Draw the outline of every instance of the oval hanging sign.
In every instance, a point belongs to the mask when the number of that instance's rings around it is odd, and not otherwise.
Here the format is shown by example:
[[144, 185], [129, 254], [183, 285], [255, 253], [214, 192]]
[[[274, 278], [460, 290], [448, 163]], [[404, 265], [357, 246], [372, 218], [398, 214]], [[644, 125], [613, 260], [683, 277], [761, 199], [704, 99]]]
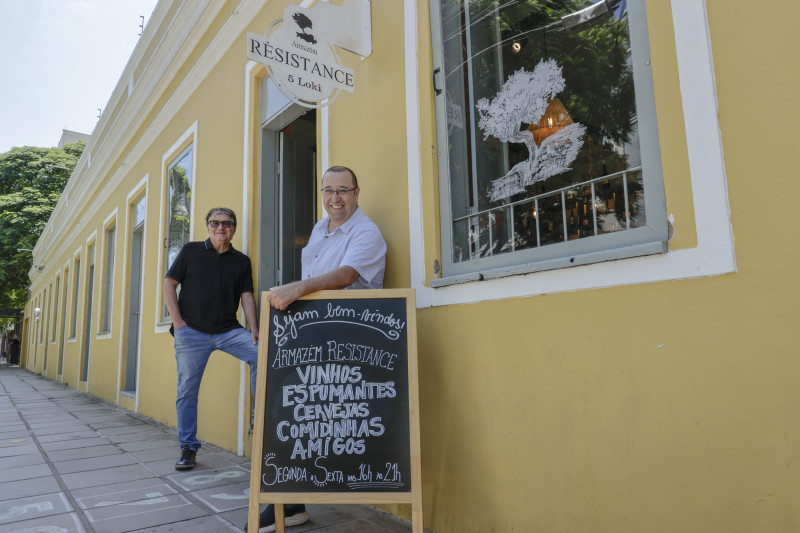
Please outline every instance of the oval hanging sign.
[[[331, 28], [330, 14], [321, 10], [307, 9], [294, 5], [286, 7], [283, 18], [274, 21], [263, 36], [251, 32], [247, 33], [247, 58], [267, 65], [268, 74], [286, 97], [300, 105], [311, 108], [323, 107], [333, 102], [341, 91], [355, 93], [355, 78], [353, 69], [343, 66], [333, 43], [339, 44], [335, 34], [343, 28]], [[325, 9], [345, 10], [331, 5]]]

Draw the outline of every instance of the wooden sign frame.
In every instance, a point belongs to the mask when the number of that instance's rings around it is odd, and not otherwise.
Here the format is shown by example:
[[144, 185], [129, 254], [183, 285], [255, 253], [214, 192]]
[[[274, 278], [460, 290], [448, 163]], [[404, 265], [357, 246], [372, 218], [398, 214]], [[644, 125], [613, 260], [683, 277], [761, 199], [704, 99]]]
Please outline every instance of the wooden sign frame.
[[[394, 504], [410, 504], [412, 508], [412, 533], [423, 533], [423, 524], [419, 408], [416, 314], [415, 293], [414, 289], [375, 289], [362, 290], [320, 291], [304, 297], [300, 300], [336, 300], [405, 299], [407, 344], [408, 397], [409, 449], [410, 453], [411, 489], [407, 492], [373, 492], [360, 490], [356, 492], [261, 492], [262, 462], [265, 451], [263, 447], [270, 345], [269, 332], [274, 310], [267, 302], [268, 291], [262, 292], [261, 299], [260, 341], [258, 351], [257, 388], [255, 392], [255, 418], [253, 434], [248, 524], [259, 524], [259, 509], [262, 504], [275, 504], [276, 532], [285, 533], [283, 504], [291, 503]], [[258, 528], [249, 528], [254, 531]]]

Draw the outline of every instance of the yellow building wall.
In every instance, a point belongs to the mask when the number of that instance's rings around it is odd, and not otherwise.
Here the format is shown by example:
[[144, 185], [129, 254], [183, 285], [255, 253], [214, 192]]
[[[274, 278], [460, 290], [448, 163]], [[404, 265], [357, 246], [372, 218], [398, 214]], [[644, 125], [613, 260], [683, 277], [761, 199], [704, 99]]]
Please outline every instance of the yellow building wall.
[[[799, 189], [790, 156], [798, 151], [794, 131], [799, 108], [794, 95], [799, 73], [786, 62], [793, 53], [791, 28], [800, 8], [769, 1], [761, 13], [781, 13], [780, 20], [765, 33], [756, 29], [747, 1], [709, 0], [708, 8], [738, 272], [728, 275], [418, 310], [424, 494], [427, 526], [438, 531], [743, 531], [800, 531], [800, 474], [795, 458], [800, 440], [797, 344], [798, 282], [792, 271], [796, 248], [785, 239], [793, 211], [780, 208], [780, 198], [795, 198]], [[670, 250], [695, 247], [694, 212], [669, 2], [647, 3], [668, 214], [675, 214], [675, 236], [670, 242]], [[754, 129], [754, 116], [765, 117], [768, 109], [780, 110], [768, 127]]]
[[[800, 6], [773, 0], [758, 5], [761, 16], [754, 17], [750, 1], [707, 0], [720, 123], [738, 271], [720, 276], [490, 301], [417, 310], [425, 527], [435, 531], [800, 531], [800, 468], [795, 458], [800, 445], [800, 395], [796, 392], [798, 279], [793, 275], [792, 201], [799, 193], [793, 157], [798, 152], [794, 131], [800, 109], [794, 97], [800, 73], [792, 67], [794, 22]], [[52, 264], [70, 264], [66, 330], [70, 331], [74, 254], [80, 247], [82, 291], [86, 291], [86, 240], [96, 230], [95, 294], [100, 295], [104, 258], [103, 221], [117, 208], [117, 280], [127, 279], [128, 194], [148, 175], [143, 309], [138, 412], [174, 426], [176, 381], [172, 336], [154, 332], [164, 271], [159, 263], [163, 157], [193, 124], [197, 123], [193, 239], [206, 238], [203, 216], [210, 206], [228, 205], [240, 214], [239, 224], [250, 223], [250, 249], [257, 229], [254, 211], [243, 221], [246, 59], [241, 41], [236, 42], [153, 140], [142, 157], [131, 163], [124, 181], [103, 205], [89, 205], [64, 232], [74, 240]], [[409, 209], [402, 1], [372, 1], [374, 54], [366, 60], [341, 52], [358, 81], [356, 96], [343, 93], [330, 109], [331, 164], [351, 165], [359, 175], [363, 210], [379, 224], [389, 245], [386, 287], [409, 287]], [[670, 2], [647, 0], [652, 60], [668, 215], [675, 216], [671, 251], [698, 246]], [[431, 69], [428, 3], [418, 2], [422, 185], [427, 280], [433, 277], [433, 258], [440, 258], [436, 132], [429, 74]], [[220, 353], [213, 354], [201, 388], [199, 438], [236, 451], [240, 362]], [[93, 340], [89, 393], [117, 402], [120, 348], [126, 323], [121, 306], [115, 305], [111, 339]], [[55, 379], [57, 344], [39, 343], [38, 326], [28, 318], [22, 343], [25, 367], [41, 373], [45, 347], [48, 349], [48, 377]], [[79, 302], [78, 342], [65, 342], [62, 381], [76, 388], [82, 347], [84, 301]], [[290, 2], [267, 2], [247, 29], [261, 34]], [[52, 272], [34, 282], [25, 317], [33, 317], [33, 307], [44, 308], [45, 286], [49, 295]], [[159, 102], [163, 106], [204, 53], [198, 46]], [[229, 2], [200, 41], [208, 47], [236, 4]], [[115, 302], [127, 301], [127, 283], [115, 282]], [[100, 299], [94, 301], [93, 331], [98, 331]], [[387, 507], [408, 519], [408, 509], [401, 506]], [[159, 115], [156, 106], [139, 133]], [[241, 228], [233, 245], [242, 248]]]

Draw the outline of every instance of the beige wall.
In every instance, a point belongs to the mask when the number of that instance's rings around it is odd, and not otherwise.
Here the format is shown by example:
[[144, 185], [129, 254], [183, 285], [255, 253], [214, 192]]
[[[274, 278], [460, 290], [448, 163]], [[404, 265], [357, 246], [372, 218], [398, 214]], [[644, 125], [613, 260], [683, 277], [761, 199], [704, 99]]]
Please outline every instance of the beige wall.
[[[800, 17], [798, 5], [774, 0], [759, 4], [758, 14], [745, 0], [707, 0], [707, 6], [737, 270], [731, 274], [425, 308], [418, 311], [425, 527], [438, 531], [743, 531], [799, 531], [797, 450], [800, 443], [797, 344], [798, 280], [793, 274], [792, 202], [800, 192], [795, 169], [798, 69], [794, 67], [793, 21]], [[246, 186], [255, 191], [257, 157], [244, 158], [245, 124], [252, 124], [256, 98], [245, 102], [247, 79], [242, 37], [234, 41], [180, 106], [170, 107], [170, 100], [181, 93], [181, 81], [212, 60], [203, 55], [232, 19], [227, 5], [208, 24], [197, 44], [144, 119], [134, 138], [97, 178], [100, 184], [82, 205], [70, 205], [75, 223], [54, 231], [57, 253], [38, 249], [49, 268], [34, 279], [26, 317], [41, 303], [59, 271], [69, 262], [69, 313], [73, 288], [73, 255], [81, 249], [81, 291], [86, 289], [86, 241], [97, 231], [95, 295], [101, 294], [103, 222], [117, 209], [117, 255], [114, 302], [126, 301], [128, 267], [123, 259], [130, 194], [146, 176], [148, 207], [138, 411], [174, 426], [175, 372], [171, 336], [156, 329], [157, 296], [164, 275], [159, 262], [163, 157], [196, 122], [197, 143], [194, 238], [205, 238], [201, 217], [211, 205], [227, 205], [243, 213]], [[357, 95], [342, 95], [330, 109], [330, 163], [352, 166], [359, 174], [362, 207], [381, 227], [389, 247], [386, 287], [410, 286], [409, 177], [407, 121], [403, 1], [373, 0], [373, 54], [366, 61], [342, 51], [343, 62], [356, 71]], [[681, 92], [670, 2], [649, 0], [647, 5], [667, 209], [676, 222], [670, 252], [698, 247], [696, 212], [701, 212], [691, 174]], [[435, 150], [428, 5], [417, 2], [419, 58], [420, 162], [426, 280], [433, 278], [432, 259], [439, 256], [438, 176]], [[199, 437], [236, 451], [240, 364], [221, 353], [213, 356], [201, 392]], [[116, 304], [111, 339], [93, 340], [89, 393], [116, 402], [124, 316]], [[76, 387], [83, 324], [78, 323], [79, 341], [66, 343], [63, 381]], [[245, 29], [261, 33], [288, 3], [272, 1], [256, 12]], [[242, 226], [249, 223], [248, 252], [257, 259], [255, 209], [252, 203], [233, 243], [242, 248]], [[41, 372], [45, 345], [25, 338], [27, 368]], [[48, 376], [54, 379], [58, 343], [48, 346]], [[170, 119], [150, 138], [146, 134], [165, 111]], [[102, 186], [125, 167], [120, 183], [107, 191]], [[138, 142], [146, 144], [140, 155], [128, 161]], [[390, 507], [392, 511], [408, 518], [408, 508]], [[102, 306], [96, 299], [94, 324]]]

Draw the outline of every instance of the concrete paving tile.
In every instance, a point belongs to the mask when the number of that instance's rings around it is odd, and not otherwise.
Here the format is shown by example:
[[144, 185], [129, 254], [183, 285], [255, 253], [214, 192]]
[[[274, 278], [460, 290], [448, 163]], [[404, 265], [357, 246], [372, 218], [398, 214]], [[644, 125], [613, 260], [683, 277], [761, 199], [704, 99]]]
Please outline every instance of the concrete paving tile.
[[18, 425], [24, 427], [25, 426], [21, 419], [18, 415], [14, 417], [8, 416], [6, 417], [0, 416], [0, 431], [4, 431], [14, 427]]
[[0, 470], [4, 470], [8, 468], [27, 466], [38, 464], [44, 464], [46, 461], [38, 451], [35, 453], [0, 458]]
[[65, 461], [58, 462], [54, 462], [54, 466], [60, 474], [65, 474], [79, 472], [85, 472], [107, 468], [119, 467], [128, 465], [137, 464], [136, 460], [128, 454], [120, 453], [121, 454], [110, 455]]
[[59, 450], [79, 448], [92, 447], [100, 445], [111, 444], [108, 440], [102, 437], [97, 436], [90, 438], [79, 438], [79, 439], [50, 442], [41, 443], [43, 449], [47, 452]]
[[11, 439], [11, 443], [7, 446], [3, 446], [0, 440], [0, 458], [5, 457], [9, 457], [29, 454], [39, 450], [32, 438], [28, 437], [24, 438]]
[[60, 488], [55, 478], [51, 476], [47, 477], [43, 477], [0, 483], [0, 495], [4, 495], [1, 499], [5, 499], [10, 495], [20, 498], [30, 496], [52, 493], [60, 491]]
[[248, 508], [240, 508], [234, 510], [221, 513], [216, 516], [218, 516], [226, 521], [239, 531], [243, 531], [248, 519]]
[[106, 445], [52, 451], [47, 453], [48, 458], [54, 462], [65, 461], [118, 454], [124, 453], [116, 447], [107, 443]]
[[14, 431], [2, 431], [2, 441], [12, 441], [20, 438], [21, 437], [28, 437], [32, 433], [23, 426], [23, 427], [19, 429], [15, 429]]
[[177, 460], [180, 454], [179, 450], [174, 446], [167, 447], [164, 447], [152, 449], [130, 452], [135, 457], [140, 461], [147, 463], [156, 461], [173, 460], [173, 462]]
[[93, 427], [98, 430], [133, 426], [144, 423], [130, 417], [127, 417], [123, 419], [109, 421], [105, 422], [100, 422], [92, 424]]
[[112, 489], [107, 486], [102, 487], [102, 494], [86, 495], [76, 499], [81, 509], [88, 511], [96, 516], [101, 515], [104, 508], [114, 505], [130, 504], [136, 502], [145, 502], [140, 505], [155, 505], [154, 499], [179, 494], [176, 489], [159, 479], [147, 479], [147, 483], [141, 482], [134, 487], [129, 484], [119, 484], [119, 490]]
[[191, 492], [191, 496], [198, 499], [202, 502], [216, 513], [220, 513], [248, 506], [249, 502], [249, 479], [240, 482]]
[[59, 412], [57, 413], [48, 413], [47, 415], [33, 416], [25, 414], [23, 415], [28, 424], [39, 424], [53, 422], [58, 422], [63, 421], [68, 418], [72, 418], [68, 413], [64, 412]]
[[204, 470], [197, 469], [187, 472], [178, 473], [166, 476], [169, 481], [177, 485], [187, 491], [199, 490], [222, 485], [226, 485], [238, 481], [249, 480], [249, 472], [237, 466], [227, 466], [227, 467]]
[[120, 420], [119, 416], [115, 414], [101, 413], [96, 414], [98, 415], [86, 416], [80, 415], [78, 412], [73, 415], [80, 420], [88, 424], [107, 422], [112, 421], [116, 421]]
[[120, 422], [113, 422], [113, 426], [107, 426], [110, 422], [104, 422], [102, 427], [98, 424], [92, 424], [92, 426], [97, 432], [107, 436], [118, 435], [124, 435], [128, 433], [137, 433], [143, 431], [154, 431], [154, 427], [149, 424], [145, 424], [128, 419]]
[[49, 466], [45, 464], [40, 464], [38, 465], [33, 465], [10, 468], [0, 471], [0, 482], [13, 481], [48, 476], [52, 475], [52, 472]]
[[177, 439], [169, 438], [160, 438], [162, 439], [148, 440], [144, 440], [119, 443], [119, 446], [126, 451], [132, 452], [151, 449], [172, 447], [177, 451], [179, 451], [179, 443]]
[[73, 425], [79, 425], [84, 426], [86, 425], [66, 414], [66, 417], [62, 417], [58, 419], [40, 422], [32, 423], [28, 421], [30, 428], [34, 430], [53, 428], [61, 428], [59, 429], [67, 428]]
[[58, 493], [46, 494], [13, 499], [0, 502], [0, 524], [7, 524], [23, 520], [36, 518], [69, 512], [73, 510], [63, 493]]
[[6, 438], [0, 438], [0, 449], [8, 447], [16, 447], [26, 445], [24, 444], [33, 442], [33, 439], [29, 436], [17, 436]]
[[106, 485], [127, 480], [135, 480], [153, 477], [153, 473], [142, 466], [138, 465], [126, 465], [126, 466], [66, 474], [63, 474], [61, 477], [66, 486], [71, 490], [88, 487]]
[[69, 412], [70, 416], [82, 421], [86, 421], [85, 418], [92, 418], [109, 414], [107, 408], [97, 408], [96, 406], [86, 405], [75, 405], [73, 406], [66, 406], [65, 409]]
[[101, 486], [89, 487], [69, 491], [83, 509], [88, 508], [82, 502], [90, 498], [112, 494], [121, 493], [126, 491], [157, 486], [165, 485], [170, 488], [170, 493], [178, 493], [177, 488], [173, 487], [162, 479], [154, 477], [135, 480], [122, 480], [119, 482]]
[[83, 511], [96, 533], [120, 533], [181, 522], [208, 515], [208, 511], [191, 502], [184, 496], [179, 494], [158, 496], [139, 501], [115, 505], [109, 505], [97, 510]]
[[41, 444], [63, 441], [74, 441], [84, 439], [97, 437], [99, 435], [95, 432], [87, 429], [87, 430], [71, 432], [65, 432], [48, 435], [44, 435], [36, 438]]
[[208, 516], [190, 520], [184, 522], [167, 524], [160, 526], [135, 531], [130, 533], [146, 532], [149, 533], [218, 533], [224, 531], [238, 532], [243, 531], [239, 528], [234, 526], [226, 520], [218, 516]]
[[42, 427], [38, 429], [32, 429], [33, 432], [41, 442], [41, 437], [66, 433], [74, 434], [80, 432], [86, 432], [90, 431], [95, 435], [97, 434], [89, 427], [76, 421], [60, 426], [52, 426]]
[[17, 533], [28, 532], [32, 533], [45, 532], [72, 533], [87, 533], [76, 513], [70, 513], [29, 520], [27, 520], [5, 525], [0, 525], [0, 533]]
[[[202, 454], [202, 452], [196, 455], [197, 466], [192, 472], [230, 466], [235, 466], [234, 464], [217, 454]], [[146, 466], [159, 475], [167, 475], [175, 473], [174, 466], [181, 452], [174, 448], [170, 448], [172, 451], [172, 456], [167, 459], [159, 461], [148, 462]]]
[[122, 444], [123, 443], [131, 443], [139, 441], [161, 440], [167, 438], [172, 438], [171, 436], [159, 430], [151, 428], [145, 427], [135, 432], [124, 433], [120, 434], [104, 434], [104, 436], [113, 442]]
[[59, 402], [63, 408], [77, 416], [83, 413], [86, 413], [90, 411], [101, 411], [108, 408], [103, 407], [99, 407], [97, 403], [93, 401], [74, 400], [74, 401]]
[[320, 527], [319, 523], [312, 518], [304, 524], [295, 528], [286, 528], [287, 533], [309, 531], [313, 530], [316, 533], [351, 533], [355, 531], [362, 533], [407, 533], [411, 531], [411, 525], [388, 527], [382, 523], [377, 523], [364, 519], [359, 519], [333, 525]]

